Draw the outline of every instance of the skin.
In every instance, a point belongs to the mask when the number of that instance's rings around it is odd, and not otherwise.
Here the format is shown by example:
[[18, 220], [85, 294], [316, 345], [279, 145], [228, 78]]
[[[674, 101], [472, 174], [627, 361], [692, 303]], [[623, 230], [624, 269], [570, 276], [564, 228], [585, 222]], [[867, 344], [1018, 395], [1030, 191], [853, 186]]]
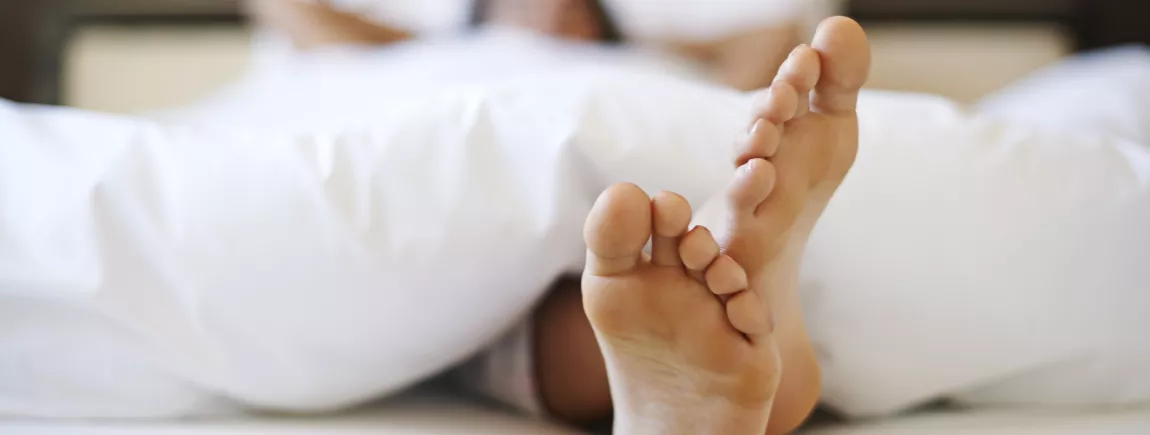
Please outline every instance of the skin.
[[259, 25], [285, 32], [297, 48], [305, 50], [348, 44], [387, 45], [404, 41], [412, 38], [413, 34], [393, 27], [383, 26], [367, 21], [356, 15], [342, 12], [323, 4], [291, 0], [248, 0], [247, 4], [248, 11]]
[[534, 30], [540, 33], [569, 40], [594, 42], [598, 40], [604, 31], [602, 23], [598, 21], [591, 3], [585, 0], [497, 0], [489, 3], [486, 14], [487, 20], [491, 23]]
[[[857, 98], [870, 70], [870, 49], [861, 26], [849, 19], [837, 16], [822, 23], [811, 47], [801, 46], [791, 52], [770, 89], [761, 93], [749, 123], [759, 127], [738, 146], [732, 165], [738, 169], [730, 186], [695, 216], [686, 201], [674, 193], [660, 192], [652, 198], [633, 184], [616, 184], [602, 194], [591, 211], [584, 232], [588, 248], [587, 265], [582, 278], [583, 305], [604, 358], [615, 414], [615, 432], [630, 434], [782, 434], [794, 430], [809, 413], [818, 394], [818, 369], [798, 305], [797, 279], [802, 255], [814, 226], [854, 162], [858, 146]], [[692, 218], [699, 226], [687, 231]], [[650, 241], [650, 256], [642, 251]]]

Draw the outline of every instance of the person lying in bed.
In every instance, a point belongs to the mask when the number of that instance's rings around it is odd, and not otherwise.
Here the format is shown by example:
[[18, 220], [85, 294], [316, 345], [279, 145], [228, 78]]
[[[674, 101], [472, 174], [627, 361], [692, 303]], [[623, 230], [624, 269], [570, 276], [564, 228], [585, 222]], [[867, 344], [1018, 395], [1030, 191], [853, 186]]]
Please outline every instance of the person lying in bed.
[[[562, 281], [534, 314], [530, 332], [489, 352], [499, 354], [522, 352], [523, 347], [532, 348], [533, 373], [517, 373], [518, 379], [481, 379], [491, 395], [531, 412], [543, 408], [549, 415], [573, 424], [594, 424], [615, 412], [618, 433], [748, 433], [738, 427], [764, 427], [770, 434], [787, 433], [799, 426], [817, 402], [820, 387], [818, 366], [803, 323], [796, 288], [799, 257], [814, 223], [851, 164], [857, 142], [854, 101], [869, 69], [869, 49], [860, 27], [847, 19], [830, 20], [818, 34], [814, 47], [799, 46], [783, 66], [770, 52], [793, 44], [794, 29], [787, 26], [750, 33], [709, 47], [694, 46], [687, 51], [710, 60], [728, 84], [745, 89], [769, 86], [737, 161], [740, 177], [729, 193], [729, 234], [714, 237], [703, 226], [686, 233], [693, 212], [682, 197], [662, 192], [652, 201], [633, 185], [618, 185], [604, 193], [588, 221], [586, 236], [591, 250], [582, 286], [575, 280]], [[475, 2], [474, 21], [518, 27], [574, 41], [619, 42], [619, 34], [599, 2], [582, 0], [492, 0]], [[394, 44], [414, 38], [413, 34], [367, 21], [322, 4], [257, 0], [254, 5], [260, 21], [286, 32], [297, 46], [305, 49], [344, 44]], [[707, 418], [730, 426], [706, 428], [699, 426], [699, 410], [706, 410]], [[522, 378], [534, 378], [535, 391], [499, 391], [532, 382]], [[650, 238], [654, 249], [648, 260], [639, 253]], [[657, 428], [641, 428], [655, 421], [661, 422]], [[719, 395], [730, 402], [710, 400]]]

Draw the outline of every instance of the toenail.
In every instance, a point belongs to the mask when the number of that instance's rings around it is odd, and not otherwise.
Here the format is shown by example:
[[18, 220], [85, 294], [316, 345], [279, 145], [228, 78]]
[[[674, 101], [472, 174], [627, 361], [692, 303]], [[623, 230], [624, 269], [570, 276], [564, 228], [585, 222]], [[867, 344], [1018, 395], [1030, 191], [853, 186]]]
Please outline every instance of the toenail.
[[751, 168], [752, 162], [756, 159], [749, 160], [738, 168], [738, 175], [740, 178], [745, 177], [751, 172]]
[[754, 136], [756, 132], [760, 129], [765, 120], [762, 119], [756, 119], [754, 123], [750, 127], [747, 132], [747, 136], [750, 137]]
[[766, 162], [766, 160], [761, 158], [754, 158], [749, 160], [739, 168], [741, 176], [747, 176], [753, 171], [755, 167], [763, 163], [759, 161]]

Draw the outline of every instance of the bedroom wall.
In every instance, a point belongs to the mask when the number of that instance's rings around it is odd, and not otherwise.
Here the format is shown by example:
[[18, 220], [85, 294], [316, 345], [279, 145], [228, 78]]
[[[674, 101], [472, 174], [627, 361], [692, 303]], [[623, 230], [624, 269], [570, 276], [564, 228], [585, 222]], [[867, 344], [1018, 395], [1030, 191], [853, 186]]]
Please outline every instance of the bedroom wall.
[[[241, 75], [251, 60], [251, 32], [246, 28], [223, 25], [181, 26], [167, 27], [111, 26], [83, 26], [75, 34], [64, 53], [63, 98], [65, 104], [88, 109], [115, 112], [133, 112], [191, 103]], [[1055, 62], [1071, 50], [1070, 38], [1057, 27], [1038, 25], [916, 25], [884, 24], [868, 26], [876, 55], [870, 87], [942, 94], [960, 101], [970, 102], [1041, 67]]]
[[171, 27], [142, 27], [92, 26], [79, 28], [65, 50], [62, 92], [63, 104], [86, 109], [124, 113], [155, 109], [190, 103], [239, 77], [247, 66], [251, 57], [250, 32], [244, 27], [223, 25], [181, 26]]
[[1056, 62], [1072, 52], [1072, 40], [1063, 29], [1053, 25], [1021, 24], [1004, 25], [951, 23], [926, 25], [890, 24], [868, 26], [869, 37], [872, 42], [874, 58], [871, 77], [868, 86], [872, 88], [931, 93], [943, 95], [961, 102], [973, 102], [1038, 69]]

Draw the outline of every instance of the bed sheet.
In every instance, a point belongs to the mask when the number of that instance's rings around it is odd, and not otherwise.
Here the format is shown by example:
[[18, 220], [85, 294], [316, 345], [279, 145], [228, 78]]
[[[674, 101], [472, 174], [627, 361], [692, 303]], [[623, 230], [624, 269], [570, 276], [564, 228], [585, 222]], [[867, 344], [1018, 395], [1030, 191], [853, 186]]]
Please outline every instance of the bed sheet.
[[[470, 435], [493, 434], [516, 435], [572, 435], [578, 432], [451, 396], [438, 394], [405, 397], [374, 408], [332, 417], [266, 417], [213, 421], [148, 423], [134, 422], [86, 422], [0, 421], [0, 435], [342, 435]], [[800, 435], [916, 435], [927, 433], [934, 435], [1142, 435], [1150, 433], [1150, 408], [1090, 412], [1014, 411], [1002, 410], [973, 412], [939, 411], [853, 424], [826, 424], [803, 431]]]
[[1121, 409], [1102, 411], [1073, 411], [993, 410], [973, 412], [943, 411], [909, 415], [904, 417], [843, 425], [830, 425], [803, 431], [800, 435], [1042, 435], [1150, 435], [1150, 408], [1136, 409]]
[[408, 394], [361, 410], [330, 416], [268, 416], [173, 422], [106, 421], [94, 422], [62, 422], [0, 419], [0, 435], [401, 435], [571, 435], [579, 433], [536, 419], [528, 418], [493, 406], [489, 406], [448, 394], [436, 392]]

